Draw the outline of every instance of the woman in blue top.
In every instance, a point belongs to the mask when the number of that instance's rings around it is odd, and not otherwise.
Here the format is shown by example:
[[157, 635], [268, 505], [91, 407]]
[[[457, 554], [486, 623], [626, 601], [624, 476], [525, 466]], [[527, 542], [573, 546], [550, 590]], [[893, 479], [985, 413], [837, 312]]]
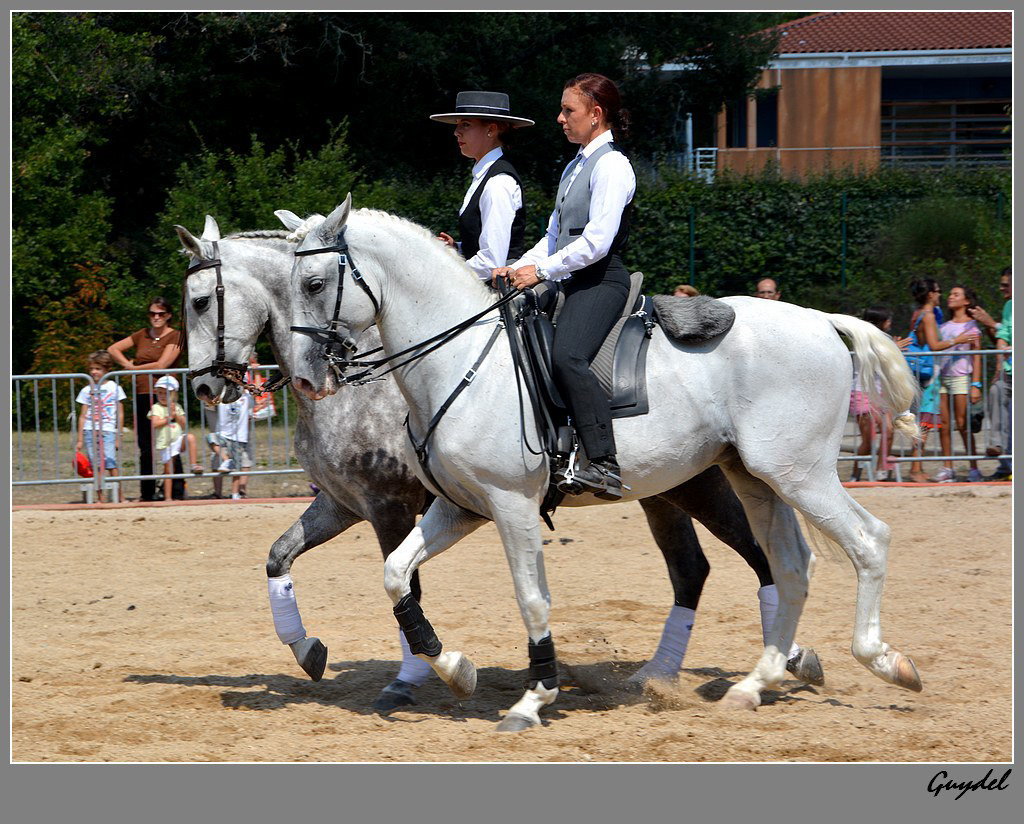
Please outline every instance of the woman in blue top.
[[439, 232], [439, 238], [448, 245], [456, 246], [470, 267], [483, 280], [490, 280], [493, 268], [505, 265], [522, 254], [525, 223], [525, 205], [519, 174], [504, 155], [504, 144], [510, 130], [532, 125], [535, 121], [510, 115], [508, 94], [476, 91], [458, 93], [454, 112], [431, 115], [432, 120], [455, 125], [454, 134], [462, 154], [474, 160], [472, 183], [466, 193], [459, 215], [459, 244], [446, 232]]
[[553, 377], [567, 405], [590, 465], [574, 472], [576, 484], [559, 486], [572, 495], [590, 491], [612, 501], [622, 497], [609, 400], [589, 366], [611, 328], [623, 312], [629, 289], [629, 273], [619, 256], [627, 242], [630, 209], [637, 185], [633, 167], [613, 138], [624, 138], [628, 128], [628, 113], [623, 107], [616, 83], [601, 75], [586, 72], [565, 83], [558, 120], [569, 142], [580, 145], [580, 151], [563, 173], [545, 237], [512, 265], [494, 270], [494, 277], [504, 277], [518, 289], [530, 288], [541, 280], [562, 281], [566, 290], [553, 343]]

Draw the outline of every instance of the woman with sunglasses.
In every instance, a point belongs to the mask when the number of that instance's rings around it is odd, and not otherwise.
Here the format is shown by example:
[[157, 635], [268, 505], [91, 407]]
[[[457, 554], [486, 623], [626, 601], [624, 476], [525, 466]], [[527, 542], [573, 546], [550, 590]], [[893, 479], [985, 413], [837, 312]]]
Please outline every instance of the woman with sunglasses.
[[[163, 297], [157, 297], [150, 301], [148, 313], [149, 326], [107, 347], [114, 360], [125, 370], [162, 370], [174, 367], [181, 353], [180, 332], [170, 327], [172, 312], [170, 303]], [[156, 375], [138, 375], [133, 382], [133, 408], [134, 426], [140, 455], [139, 474], [150, 476], [153, 472], [153, 434], [148, 415], [152, 402], [152, 386]], [[155, 501], [156, 483], [155, 479], [140, 480], [140, 501]], [[134, 358], [127, 357], [124, 351], [134, 349]]]

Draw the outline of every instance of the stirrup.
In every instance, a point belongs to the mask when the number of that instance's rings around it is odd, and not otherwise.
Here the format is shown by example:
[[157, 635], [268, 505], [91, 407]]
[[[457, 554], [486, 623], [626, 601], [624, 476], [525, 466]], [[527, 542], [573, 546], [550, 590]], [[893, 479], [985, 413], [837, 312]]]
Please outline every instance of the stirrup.
[[[623, 484], [620, 475], [610, 471], [599, 464], [593, 462], [581, 473], [577, 473], [574, 468], [575, 462], [573, 459], [564, 469], [561, 474], [561, 478], [556, 482], [556, 486], [559, 490], [568, 495], [578, 495], [589, 492], [604, 500], [620, 500], [623, 496], [623, 490], [627, 491], [631, 488]], [[601, 479], [586, 478], [586, 473], [592, 467]]]

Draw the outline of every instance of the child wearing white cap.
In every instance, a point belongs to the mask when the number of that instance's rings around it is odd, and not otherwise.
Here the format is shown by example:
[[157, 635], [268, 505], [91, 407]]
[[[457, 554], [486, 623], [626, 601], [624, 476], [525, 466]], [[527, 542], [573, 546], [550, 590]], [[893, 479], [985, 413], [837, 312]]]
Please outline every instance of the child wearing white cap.
[[[186, 444], [193, 474], [202, 474], [204, 470], [203, 465], [197, 462], [197, 449], [194, 434], [184, 432], [185, 422], [184, 410], [177, 402], [176, 398], [179, 385], [174, 376], [164, 375], [158, 379], [154, 385], [154, 393], [157, 400], [151, 407], [148, 416], [156, 432], [155, 446], [157, 458], [163, 465], [163, 473], [168, 476], [172, 474], [174, 457], [180, 454]], [[164, 498], [169, 501], [172, 497], [172, 480], [168, 477], [164, 482]]]

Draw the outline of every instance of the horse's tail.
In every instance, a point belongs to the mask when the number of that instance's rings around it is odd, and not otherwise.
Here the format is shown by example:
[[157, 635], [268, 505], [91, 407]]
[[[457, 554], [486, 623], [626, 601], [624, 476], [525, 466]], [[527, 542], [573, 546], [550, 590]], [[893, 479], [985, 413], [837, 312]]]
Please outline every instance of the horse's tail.
[[903, 354], [889, 336], [872, 324], [851, 316], [839, 314], [827, 314], [828, 320], [838, 332], [847, 338], [857, 359], [861, 385], [876, 408], [892, 413], [894, 428], [913, 439], [919, 438], [919, 430], [914, 415], [909, 411], [919, 392], [919, 387]]

